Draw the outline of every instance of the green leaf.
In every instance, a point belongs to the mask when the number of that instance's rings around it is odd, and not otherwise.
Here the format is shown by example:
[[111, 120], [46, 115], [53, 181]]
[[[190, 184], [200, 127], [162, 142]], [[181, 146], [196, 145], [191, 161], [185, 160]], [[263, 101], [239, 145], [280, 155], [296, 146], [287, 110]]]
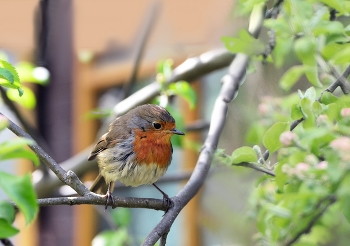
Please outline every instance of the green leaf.
[[276, 66], [280, 68], [285, 62], [286, 61], [289, 59], [293, 49], [293, 42], [294, 44], [293, 38], [290, 37], [286, 38], [278, 37], [277, 35], [276, 40], [276, 45], [274, 50], [273, 51], [274, 58], [276, 63]]
[[244, 162], [257, 162], [258, 158], [257, 157], [256, 151], [252, 148], [247, 146], [244, 146], [237, 149], [232, 153], [231, 158], [232, 164], [238, 164]]
[[333, 93], [326, 91], [321, 95], [321, 97], [320, 102], [326, 105], [333, 103], [335, 103], [338, 99], [339, 101], [339, 98], [333, 95]]
[[19, 95], [12, 90], [7, 90], [7, 92], [6, 93], [9, 99], [18, 103], [25, 108], [30, 109], [34, 109], [36, 106], [36, 99], [35, 95], [31, 89], [27, 87], [22, 87], [22, 92], [21, 92], [23, 96]]
[[300, 61], [305, 65], [311, 66], [314, 67], [317, 65], [315, 57], [316, 48], [316, 44], [314, 38], [310, 37], [304, 37], [297, 39], [294, 43], [294, 49]]
[[10, 141], [6, 141], [2, 143], [0, 143], [0, 158], [1, 160], [2, 156], [6, 155], [12, 152], [20, 150], [24, 148], [28, 145], [30, 145], [34, 143], [32, 140], [24, 138], [20, 138], [20, 137]]
[[33, 64], [29, 62], [23, 62], [23, 61], [16, 64], [16, 68], [19, 75], [22, 81], [28, 82], [42, 84], [40, 85], [45, 85], [48, 83], [50, 75], [49, 71], [46, 68], [42, 67], [37, 67]]
[[108, 109], [96, 108], [90, 111], [85, 114], [84, 113], [84, 118], [88, 120], [96, 119], [100, 119], [105, 118], [112, 115], [113, 109]]
[[330, 7], [335, 9], [336, 10], [340, 13], [344, 13], [345, 7], [343, 1], [339, 0], [321, 0], [321, 2], [322, 2]]
[[92, 246], [119, 246], [130, 245], [128, 244], [129, 238], [128, 233], [125, 227], [121, 229], [116, 230], [118, 231], [105, 231], [101, 233], [100, 233], [94, 238], [92, 242]]
[[[168, 80], [172, 73], [172, 67], [174, 63], [175, 62], [171, 59], [168, 59], [164, 60], [160, 60], [157, 64], [157, 72], [162, 75], [163, 81], [157, 81], [160, 82], [166, 82], [164, 81]], [[159, 77], [158, 75], [157, 78]]]
[[284, 207], [272, 204], [266, 204], [268, 210], [273, 214], [280, 217], [285, 218], [291, 218], [292, 216], [292, 214], [290, 210], [285, 208]]
[[276, 182], [277, 186], [280, 191], [283, 191], [284, 185], [286, 184], [288, 177], [286, 173], [284, 171], [283, 173], [282, 166], [283, 168], [283, 163], [279, 163], [276, 167], [275, 169], [276, 177]]
[[344, 29], [344, 28], [342, 23], [338, 21], [327, 21], [323, 20], [318, 23], [318, 24], [313, 30], [314, 35], [317, 36], [323, 34], [328, 34], [326, 35], [337, 33], [343, 33]]
[[0, 60], [0, 67], [1, 67], [9, 71], [13, 76], [14, 81], [18, 81], [19, 83], [20, 79], [16, 70], [14, 66], [10, 63], [6, 61], [2, 60]]
[[[0, 76], [0, 85], [2, 85], [9, 88], [16, 89], [18, 90], [20, 96], [23, 95], [23, 92], [21, 88], [22, 85], [21, 85], [19, 77], [15, 68], [9, 63], [3, 60], [0, 60]], [[9, 74], [10, 72], [11, 76]]]
[[131, 214], [130, 209], [126, 208], [118, 208], [111, 211], [112, 218], [114, 222], [117, 226], [126, 227], [130, 224], [131, 218]]
[[0, 238], [6, 238], [11, 237], [19, 232], [19, 230], [13, 227], [12, 224], [14, 222], [15, 218], [15, 211], [13, 206], [8, 202], [4, 201], [0, 201]]
[[282, 89], [286, 91], [289, 91], [295, 84], [306, 71], [308, 69], [304, 66], [300, 65], [298, 66], [294, 66], [287, 70], [281, 78], [279, 84]]
[[268, 129], [263, 138], [263, 142], [264, 146], [268, 149], [271, 154], [278, 150], [282, 145], [279, 139], [280, 136], [283, 132], [288, 130], [289, 126], [287, 122], [276, 122], [272, 127]]
[[0, 159], [2, 160], [13, 159], [27, 159], [31, 160], [34, 164], [35, 166], [39, 166], [39, 159], [35, 153], [33, 151], [25, 149], [18, 149], [18, 150], [5, 153], [0, 155]]
[[346, 48], [346, 45], [337, 43], [330, 43], [326, 45], [325, 45], [321, 51], [321, 53], [325, 60], [329, 60], [337, 53], [343, 49], [344, 49], [344, 45]]
[[303, 118], [303, 114], [301, 110], [301, 108], [299, 104], [293, 104], [291, 108], [291, 118], [294, 120], [298, 120], [302, 118]]
[[197, 101], [197, 96], [195, 90], [191, 87], [189, 83], [185, 81], [178, 81], [180, 82], [173, 83], [169, 85], [169, 92], [173, 94], [177, 95], [183, 98], [189, 105], [190, 109], [194, 109]]
[[257, 55], [261, 54], [264, 50], [265, 48], [263, 44], [258, 40], [252, 37], [247, 30], [241, 29], [238, 34], [239, 38], [231, 37], [222, 37], [221, 40], [229, 51], [233, 53], [243, 53], [249, 55]]
[[250, 128], [245, 138], [245, 141], [249, 144], [257, 144], [261, 143], [263, 136], [266, 130], [262, 125], [256, 122], [250, 127]]
[[14, 208], [9, 202], [5, 201], [0, 201], [0, 219], [4, 219], [6, 221], [10, 224], [12, 224], [14, 222], [15, 218], [15, 212]]
[[248, 0], [244, 1], [239, 1], [238, 4], [239, 12], [243, 14], [247, 14], [251, 12], [253, 10], [254, 6], [258, 4], [264, 3], [268, 0]]
[[350, 223], [350, 195], [344, 195], [340, 197], [340, 209], [346, 219], [347, 219], [348, 223]]
[[316, 87], [320, 87], [319, 88], [323, 86], [319, 79], [318, 74], [318, 69], [315, 65], [315, 67], [310, 67], [305, 71], [305, 75], [311, 84]]
[[307, 89], [304, 94], [304, 97], [307, 98], [311, 101], [315, 101], [316, 99], [316, 91], [314, 87], [311, 87]]
[[330, 62], [337, 65], [345, 64], [349, 62], [350, 60], [350, 46], [348, 45], [338, 52], [332, 56]]
[[322, 112], [322, 108], [321, 104], [317, 101], [314, 101], [312, 105], [312, 109], [315, 115], [320, 115]]
[[4, 219], [0, 219], [0, 238], [7, 238], [11, 237], [15, 235], [19, 232], [19, 230], [12, 226], [11, 223], [10, 223]]
[[[1, 67], [0, 68], [0, 78], [7, 80], [10, 84], [13, 84], [14, 82], [14, 78], [11, 72]], [[2, 84], [5, 86], [6, 86], [6, 83]]]
[[0, 186], [4, 191], [17, 206], [24, 216], [27, 224], [31, 222], [35, 217], [38, 211], [38, 206], [36, 200], [36, 195], [31, 181], [31, 177], [29, 174], [22, 176], [17, 176], [2, 172], [0, 172]]

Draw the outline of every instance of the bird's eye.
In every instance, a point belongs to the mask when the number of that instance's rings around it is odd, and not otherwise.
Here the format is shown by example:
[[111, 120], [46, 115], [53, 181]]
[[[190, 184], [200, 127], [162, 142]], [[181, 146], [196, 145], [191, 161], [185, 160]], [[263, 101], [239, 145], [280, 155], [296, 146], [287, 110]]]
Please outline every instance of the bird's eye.
[[160, 129], [161, 128], [161, 124], [157, 122], [154, 122], [152, 123], [154, 128], [156, 129]]

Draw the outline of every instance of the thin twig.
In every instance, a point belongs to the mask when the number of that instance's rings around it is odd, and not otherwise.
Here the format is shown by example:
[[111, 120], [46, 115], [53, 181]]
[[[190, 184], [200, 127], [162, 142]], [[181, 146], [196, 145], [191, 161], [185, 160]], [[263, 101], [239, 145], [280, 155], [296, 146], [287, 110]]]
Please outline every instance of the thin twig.
[[[307, 226], [300, 231], [291, 239], [284, 244], [285, 246], [289, 246], [296, 242], [303, 234], [308, 233], [309, 233], [311, 229], [314, 225], [320, 218], [331, 205], [337, 201], [336, 197], [334, 196], [330, 196], [328, 197], [327, 198], [328, 202], [320, 211], [316, 213], [315, 217], [312, 218], [307, 225]], [[318, 203], [315, 207], [316, 210], [325, 202], [324, 199]]]
[[[276, 45], [276, 40], [275, 31], [271, 29], [270, 30], [268, 33], [269, 39], [268, 38], [268, 43], [265, 48], [264, 52], [262, 54], [264, 60], [271, 54], [274, 49]], [[278, 0], [280, 1], [277, 1], [272, 9], [268, 10], [265, 16], [265, 19], [271, 18], [272, 19], [276, 19], [279, 13], [280, 13], [282, 2], [283, 4], [283, 0]]]
[[262, 166], [257, 165], [253, 163], [245, 162], [237, 164], [233, 165], [235, 166], [241, 166], [251, 168], [258, 171], [262, 172], [271, 176], [275, 177], [275, 173], [272, 171], [262, 167]]
[[5, 246], [14, 246], [14, 245], [9, 239], [5, 238], [4, 239], [0, 239], [1, 243]]
[[270, 9], [266, 12], [265, 19], [273, 18], [277, 18], [278, 15], [280, 11], [281, 6], [284, 0], [279, 0], [274, 4], [273, 8]]
[[129, 96], [133, 85], [135, 84], [137, 76], [137, 72], [138, 72], [144, 51], [146, 45], [149, 38], [156, 19], [159, 13], [160, 3], [159, 1], [154, 1], [152, 5], [150, 7], [148, 13], [144, 22], [146, 24], [142, 25], [139, 38], [138, 36], [137, 38], [137, 42], [135, 50], [136, 55], [135, 58], [132, 68], [131, 76], [128, 83], [126, 83], [123, 89], [123, 93], [124, 93], [123, 99], [128, 96]]

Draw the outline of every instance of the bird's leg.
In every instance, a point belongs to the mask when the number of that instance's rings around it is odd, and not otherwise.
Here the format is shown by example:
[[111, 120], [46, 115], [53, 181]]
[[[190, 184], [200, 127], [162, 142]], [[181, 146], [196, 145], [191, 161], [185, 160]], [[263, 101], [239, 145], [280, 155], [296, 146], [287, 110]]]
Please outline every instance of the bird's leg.
[[160, 189], [157, 185], [156, 186], [154, 182], [152, 185], [161, 193], [162, 193], [163, 197], [163, 204], [166, 204], [166, 208], [165, 213], [167, 213], [169, 209], [173, 206], [173, 203], [167, 194]]
[[106, 199], [105, 210], [107, 210], [108, 206], [111, 202], [112, 205], [110, 206], [114, 206], [114, 201], [113, 196], [110, 190], [111, 188], [112, 183], [111, 181], [108, 185], [108, 187], [106, 195], [105, 194]]

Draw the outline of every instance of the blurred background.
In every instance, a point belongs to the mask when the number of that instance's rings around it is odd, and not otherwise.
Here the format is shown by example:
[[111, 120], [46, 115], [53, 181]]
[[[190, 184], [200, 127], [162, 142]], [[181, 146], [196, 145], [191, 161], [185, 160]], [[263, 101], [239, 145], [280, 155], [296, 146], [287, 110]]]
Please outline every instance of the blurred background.
[[[248, 20], [235, 16], [235, 0], [209, 0], [145, 1], [107, 0], [103, 1], [87, 0], [46, 0], [42, 1], [28, 0], [1, 0], [0, 7], [3, 11], [0, 17], [0, 49], [1, 55], [14, 65], [29, 61], [34, 68], [41, 67], [46, 68], [50, 75], [47, 82], [26, 84], [36, 93], [36, 107], [29, 109], [16, 105], [17, 110], [23, 115], [28, 124], [36, 128], [44, 149], [59, 163], [83, 151], [83, 156], [88, 156], [88, 147], [95, 142], [100, 124], [99, 119], [91, 119], [89, 112], [98, 108], [109, 110], [126, 96], [155, 80], [157, 63], [163, 59], [172, 59], [175, 67], [189, 58], [210, 50], [225, 48], [220, 37], [233, 35], [242, 27], [247, 27]], [[249, 196], [256, 179], [262, 175], [238, 166], [233, 170], [215, 162], [201, 192], [190, 203], [177, 219], [169, 234], [167, 245], [252, 245], [255, 230], [254, 222], [249, 220]], [[22, 232], [14, 240], [15, 245], [88, 245], [99, 232], [111, 228], [111, 209], [104, 213], [102, 207], [82, 205], [78, 206], [54, 206], [41, 208], [37, 221], [29, 226], [22, 225], [20, 217], [17, 222]], [[232, 103], [219, 147], [229, 154], [236, 148], [244, 145], [244, 137], [249, 125], [257, 116], [258, 97], [277, 90], [276, 81], [278, 74], [269, 73], [269, 66], [258, 65], [258, 72], [250, 75], [242, 87], [236, 100]], [[175, 107], [179, 109], [187, 126], [200, 120], [208, 123], [215, 99], [221, 87], [220, 79], [226, 72], [225, 68], [191, 82], [198, 95], [197, 107], [191, 111], [183, 100], [175, 100]], [[130, 217], [127, 230], [131, 245], [138, 245], [161, 219], [164, 212], [144, 209], [130, 209], [129, 212], [121, 211], [122, 216]], [[197, 160], [198, 150], [175, 148], [173, 161], [167, 175], [182, 174], [185, 179], [158, 183], [160, 187], [170, 196], [176, 195], [186, 181], [186, 176], [193, 168]], [[113, 194], [122, 196], [162, 198], [153, 187], [127, 188], [120, 186]], [[15, 173], [32, 171], [30, 163], [22, 162], [0, 163], [0, 167]], [[46, 190], [44, 181], [38, 191], [38, 197], [54, 197], [66, 194], [62, 188]], [[206, 136], [207, 126], [200, 131], [186, 132], [186, 141], [200, 143]], [[14, 121], [20, 122], [10, 108], [2, 102], [0, 109]], [[97, 175], [97, 168], [80, 177], [83, 181], [92, 181]], [[128, 88], [135, 67], [137, 68], [136, 83]], [[10, 132], [4, 132], [0, 138], [14, 137]]]

